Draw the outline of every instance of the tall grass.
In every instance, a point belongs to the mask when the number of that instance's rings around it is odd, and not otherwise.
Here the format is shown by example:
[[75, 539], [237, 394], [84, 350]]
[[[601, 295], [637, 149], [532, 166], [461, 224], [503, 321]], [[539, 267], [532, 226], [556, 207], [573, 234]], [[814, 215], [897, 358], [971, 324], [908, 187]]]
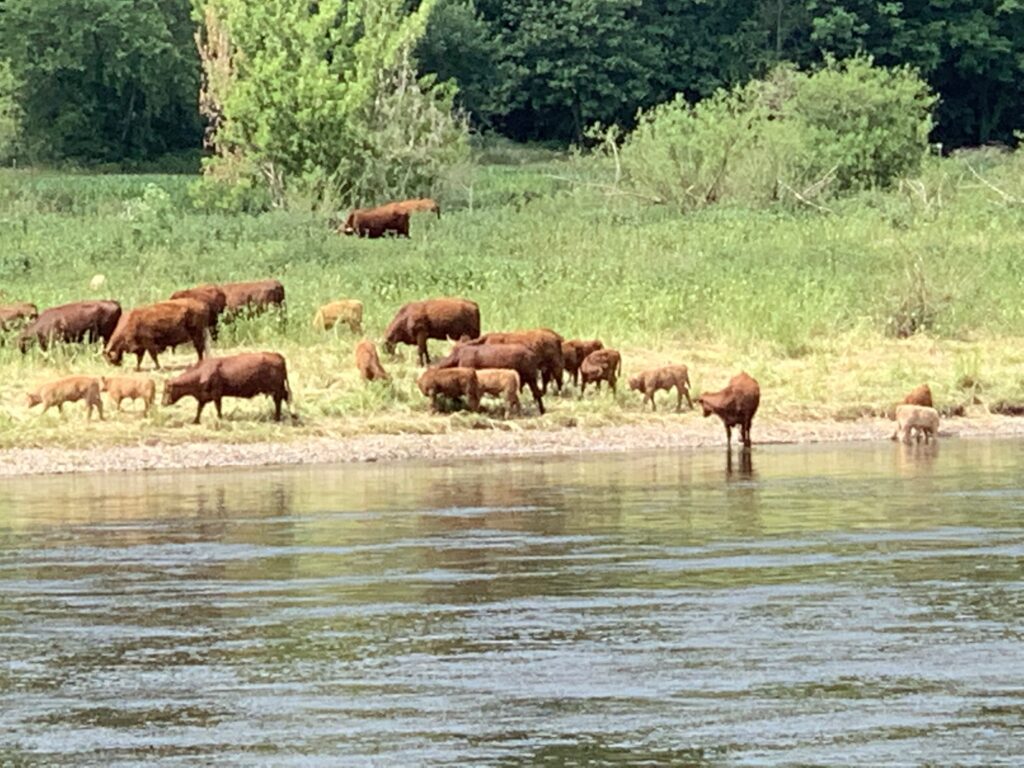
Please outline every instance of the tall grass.
[[[117, 298], [126, 307], [157, 300], [196, 282], [278, 277], [288, 293], [288, 322], [244, 321], [228, 329], [219, 345], [281, 348], [301, 357], [312, 390], [328, 394], [350, 367], [351, 339], [342, 334], [319, 334], [310, 325], [316, 307], [329, 300], [351, 297], [365, 302], [367, 335], [378, 338], [400, 303], [429, 296], [460, 295], [480, 302], [485, 330], [548, 326], [568, 336], [602, 337], [607, 343], [642, 351], [714, 349], [717, 361], [801, 359], [831, 347], [837, 338], [869, 350], [888, 336], [915, 334], [952, 343], [973, 339], [1024, 337], [1024, 162], [1015, 156], [978, 155], [932, 161], [921, 177], [890, 192], [866, 192], [833, 205], [833, 213], [712, 207], [686, 216], [605, 191], [605, 168], [555, 156], [481, 167], [442, 203], [442, 219], [421, 215], [413, 221], [411, 240], [344, 238], [327, 229], [325, 217], [284, 210], [257, 216], [203, 213], [190, 206], [187, 177], [63, 175], [28, 171], [0, 172], [0, 301], [28, 300], [44, 306], [96, 296]], [[9, 345], [0, 348], [0, 369], [11, 383], [39, 377], [37, 371], [91, 365], [93, 353], [71, 350], [23, 358]], [[421, 405], [412, 394], [382, 395], [351, 380], [353, 392], [321, 397], [324, 414], [373, 413], [378, 407], [413, 408]], [[98, 273], [106, 282], [95, 294], [88, 285]], [[401, 375], [411, 393], [413, 369]]]

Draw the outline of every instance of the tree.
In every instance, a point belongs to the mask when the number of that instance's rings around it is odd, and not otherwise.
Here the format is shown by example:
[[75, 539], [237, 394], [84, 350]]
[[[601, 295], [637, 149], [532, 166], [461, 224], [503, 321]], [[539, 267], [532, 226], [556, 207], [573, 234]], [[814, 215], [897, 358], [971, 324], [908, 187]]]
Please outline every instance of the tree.
[[21, 111], [17, 101], [18, 84], [12, 71], [9, 61], [0, 59], [0, 160], [5, 160], [12, 155], [20, 132]]
[[188, 0], [6, 0], [0, 20], [0, 56], [9, 59], [13, 76], [18, 82], [23, 144], [30, 157], [42, 159], [109, 160], [146, 157], [197, 145], [200, 131], [195, 99], [199, 68], [190, 41]]
[[435, 0], [428, 0], [409, 14], [397, 0], [355, 0], [300, 4], [285, 2], [252, 3], [247, 0], [212, 0], [201, 7], [204, 28], [198, 40], [204, 67], [204, 110], [216, 120], [209, 140], [218, 153], [205, 166], [210, 177], [237, 180], [259, 174], [277, 205], [283, 202], [286, 189], [301, 189], [317, 196], [338, 195], [343, 202], [357, 202], [429, 191], [446, 167], [465, 152], [465, 127], [452, 115], [453, 89], [417, 78], [411, 51], [424, 32]]

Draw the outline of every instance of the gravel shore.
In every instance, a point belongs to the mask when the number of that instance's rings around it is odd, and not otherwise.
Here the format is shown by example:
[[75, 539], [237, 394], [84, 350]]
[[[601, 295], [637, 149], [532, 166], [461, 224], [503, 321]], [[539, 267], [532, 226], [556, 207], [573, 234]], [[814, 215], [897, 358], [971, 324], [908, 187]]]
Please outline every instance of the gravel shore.
[[[716, 419], [678, 425], [632, 425], [583, 429], [567, 428], [547, 431], [531, 430], [514, 431], [464, 430], [435, 435], [405, 434], [364, 435], [347, 438], [312, 438], [279, 443], [268, 442], [238, 444], [203, 442], [168, 445], [138, 445], [84, 449], [40, 448], [0, 450], [0, 476], [181, 469], [437, 459], [636, 451], [640, 450], [724, 447], [724, 431]], [[792, 422], [767, 420], [754, 425], [755, 444], [884, 440], [892, 433], [892, 422], [880, 419], [865, 419], [851, 422], [817, 421]], [[953, 437], [1024, 437], [1024, 418], [987, 416], [945, 420], [940, 434], [942, 439]]]

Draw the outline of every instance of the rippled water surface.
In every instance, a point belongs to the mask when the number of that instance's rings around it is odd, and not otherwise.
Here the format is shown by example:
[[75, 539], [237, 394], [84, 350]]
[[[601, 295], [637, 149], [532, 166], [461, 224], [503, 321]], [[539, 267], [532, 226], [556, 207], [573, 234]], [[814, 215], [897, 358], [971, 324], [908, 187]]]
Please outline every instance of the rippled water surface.
[[574, 459], [568, 458], [0, 481], [0, 764], [147, 765], [549, 765], [1021, 765], [1024, 758], [1024, 451], [1017, 441], [946, 441], [937, 446], [756, 447], [749, 461], [717, 451]]

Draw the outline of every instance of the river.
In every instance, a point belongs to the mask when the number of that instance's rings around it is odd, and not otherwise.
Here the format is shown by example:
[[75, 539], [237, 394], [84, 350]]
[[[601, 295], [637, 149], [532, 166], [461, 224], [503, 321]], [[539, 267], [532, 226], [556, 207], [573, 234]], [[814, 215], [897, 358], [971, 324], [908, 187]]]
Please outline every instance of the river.
[[948, 441], [932, 446], [880, 444], [755, 448], [750, 455], [720, 451], [180, 473], [37, 478], [0, 481], [0, 764], [337, 766], [816, 765], [1020, 765], [1024, 751], [1024, 456], [1019, 441]]

